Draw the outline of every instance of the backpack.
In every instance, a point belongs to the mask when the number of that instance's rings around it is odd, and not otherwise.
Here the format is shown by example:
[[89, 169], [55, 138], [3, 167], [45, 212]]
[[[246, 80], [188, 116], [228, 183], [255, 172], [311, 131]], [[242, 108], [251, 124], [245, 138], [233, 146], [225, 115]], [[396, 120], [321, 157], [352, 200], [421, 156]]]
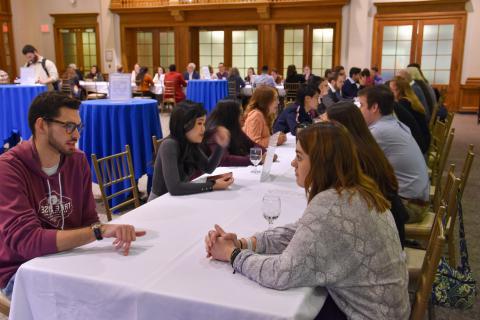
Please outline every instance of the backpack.
[[[52, 85], [55, 91], [61, 91], [60, 81], [58, 80], [53, 82], [52, 81]], [[46, 67], [46, 58], [43, 58], [41, 61], [41, 63], [42, 67], [47, 75], [47, 77], [50, 77], [50, 75]]]

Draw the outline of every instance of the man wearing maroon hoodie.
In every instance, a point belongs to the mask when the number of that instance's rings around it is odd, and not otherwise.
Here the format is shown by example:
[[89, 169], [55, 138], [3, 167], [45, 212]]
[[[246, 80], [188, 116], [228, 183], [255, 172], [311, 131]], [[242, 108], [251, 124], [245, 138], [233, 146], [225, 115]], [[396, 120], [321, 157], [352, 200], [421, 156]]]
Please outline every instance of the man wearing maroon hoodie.
[[113, 243], [124, 255], [128, 255], [131, 242], [146, 233], [137, 231], [130, 225], [107, 224], [103, 225], [99, 223], [92, 191], [91, 173], [84, 153], [76, 149], [75, 145], [79, 138], [82, 125], [78, 110], [81, 102], [56, 92], [45, 92], [35, 98], [30, 107], [28, 116], [29, 126], [32, 132], [32, 138], [0, 156], [0, 176], [2, 180], [0, 184], [0, 289], [7, 297], [11, 296], [16, 270], [25, 262], [36, 257], [68, 250], [104, 238], [116, 238]]

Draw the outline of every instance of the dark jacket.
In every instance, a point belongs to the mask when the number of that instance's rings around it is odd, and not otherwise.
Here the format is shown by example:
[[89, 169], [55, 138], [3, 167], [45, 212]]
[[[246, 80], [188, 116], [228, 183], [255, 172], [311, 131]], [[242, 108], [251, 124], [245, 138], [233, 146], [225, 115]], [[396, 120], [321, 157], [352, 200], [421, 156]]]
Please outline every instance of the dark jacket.
[[296, 135], [297, 126], [302, 123], [312, 123], [313, 121], [309, 114], [306, 113], [304, 108], [295, 104], [284, 109], [277, 118], [273, 126], [273, 133], [280, 131], [284, 133], [290, 132], [292, 135]]
[[424, 114], [413, 109], [409, 100], [404, 98], [403, 98], [399, 100], [399, 104], [404, 108], [409, 111], [409, 112], [413, 117], [417, 123], [424, 141], [425, 146], [425, 150], [421, 149], [423, 154], [427, 151], [430, 144], [431, 137], [430, 133], [429, 126], [426, 119]]
[[286, 78], [285, 81], [287, 83], [305, 83], [305, 79], [303, 75], [295, 73], [295, 74], [292, 75]]
[[425, 140], [418, 124], [414, 117], [405, 105], [407, 102], [409, 105], [409, 101], [402, 99], [401, 105], [398, 101], [394, 103], [394, 111], [399, 121], [400, 121], [404, 124], [409, 127], [412, 136], [417, 143], [423, 154], [428, 150], [428, 145]]
[[344, 84], [341, 91], [342, 91], [343, 98], [350, 99], [354, 99], [352, 98], [357, 97], [358, 92], [358, 88], [356, 83], [352, 83], [348, 78], [344, 83]]
[[[200, 76], [198, 72], [196, 71], [194, 71], [192, 75], [192, 79], [195, 80], [201, 79], [200, 78]], [[189, 79], [189, 74], [186, 70], [183, 74], [184, 80], [188, 81]]]

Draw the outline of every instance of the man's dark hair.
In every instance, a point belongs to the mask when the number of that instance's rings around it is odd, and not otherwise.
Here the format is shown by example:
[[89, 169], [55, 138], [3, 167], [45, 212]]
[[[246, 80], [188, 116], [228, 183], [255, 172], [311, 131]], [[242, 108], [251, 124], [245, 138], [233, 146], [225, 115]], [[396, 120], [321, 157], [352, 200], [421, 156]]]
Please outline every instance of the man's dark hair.
[[328, 82], [330, 83], [332, 81], [337, 81], [340, 75], [338, 72], [332, 72], [328, 77]]
[[373, 66], [372, 68], [371, 66], [371, 70], [375, 71], [376, 72], [380, 71], [379, 70], [377, 66]]
[[367, 105], [368, 109], [372, 108], [373, 104], [377, 103], [379, 109], [382, 116], [384, 116], [392, 114], [394, 106], [394, 96], [391, 90], [385, 85], [380, 85], [376, 86], [368, 87], [362, 89], [358, 92], [358, 96], [365, 96], [367, 100]]
[[175, 64], [171, 64], [170, 66], [169, 64], [169, 71], [171, 72], [176, 71], [176, 65]]
[[310, 84], [301, 84], [298, 89], [296, 93], [296, 104], [302, 108], [304, 108], [304, 103], [305, 97], [310, 96], [308, 97], [312, 97], [316, 94], [321, 92], [320, 91], [318, 87], [318, 85]]
[[346, 69], [341, 65], [337, 65], [339, 66], [335, 66], [333, 70], [334, 72], [339, 73], [344, 70]]
[[36, 48], [31, 45], [28, 44], [24, 46], [22, 50], [23, 55], [26, 55], [28, 53], [35, 53], [37, 51]]
[[349, 71], [349, 75], [351, 79], [354, 75], [355, 75], [360, 73], [361, 71], [361, 69], [357, 67], [352, 67]]
[[329, 68], [325, 70], [324, 74], [324, 78], [327, 78], [328, 80], [329, 74], [333, 73], [333, 70]]
[[268, 73], [268, 71], [269, 67], [267, 65], [263, 65], [265, 66], [262, 66], [262, 73]]
[[28, 116], [28, 121], [30, 129], [33, 135], [35, 135], [35, 123], [38, 118], [42, 118], [53, 119], [59, 116], [60, 112], [60, 108], [65, 107], [71, 109], [78, 110], [81, 104], [80, 100], [72, 98], [65, 94], [59, 92], [53, 91], [50, 91], [39, 94], [33, 101], [30, 106]]
[[361, 76], [366, 77], [370, 77], [371, 73], [370, 75], [370, 70], [366, 68], [364, 68], [360, 73]]

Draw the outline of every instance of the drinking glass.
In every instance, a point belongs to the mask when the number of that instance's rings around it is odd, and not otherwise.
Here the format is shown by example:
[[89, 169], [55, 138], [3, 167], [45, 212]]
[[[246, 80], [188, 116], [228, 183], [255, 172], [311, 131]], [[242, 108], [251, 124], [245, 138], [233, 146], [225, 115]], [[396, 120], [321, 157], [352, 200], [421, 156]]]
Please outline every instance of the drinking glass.
[[264, 195], [262, 202], [262, 209], [263, 217], [267, 220], [269, 228], [270, 229], [272, 228], [273, 224], [274, 221], [279, 217], [281, 210], [281, 201], [279, 196], [271, 195], [267, 194], [269, 195]]
[[260, 172], [257, 169], [258, 164], [261, 162], [262, 156], [262, 149], [257, 147], [254, 147], [250, 149], [250, 160], [254, 166], [254, 170], [251, 172], [256, 173]]

